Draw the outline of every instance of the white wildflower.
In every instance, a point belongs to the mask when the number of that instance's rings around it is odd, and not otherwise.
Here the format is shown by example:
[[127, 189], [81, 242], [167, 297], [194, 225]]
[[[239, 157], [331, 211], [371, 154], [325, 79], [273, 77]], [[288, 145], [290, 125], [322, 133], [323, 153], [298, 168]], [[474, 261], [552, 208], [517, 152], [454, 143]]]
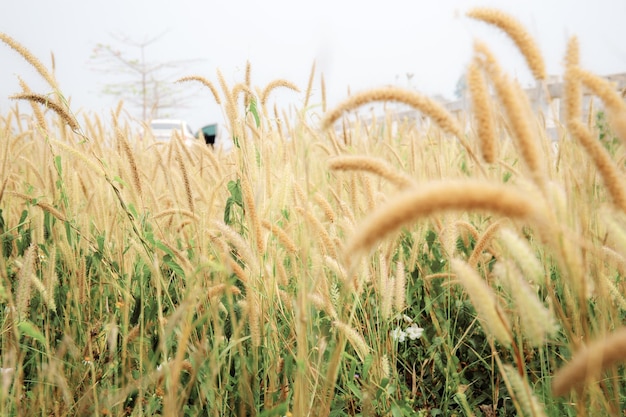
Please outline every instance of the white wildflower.
[[408, 336], [410, 340], [414, 340], [418, 339], [422, 336], [424, 329], [417, 326], [417, 324], [413, 323], [413, 324], [405, 329], [405, 332], [407, 336]]
[[406, 339], [407, 334], [398, 326], [391, 332], [391, 337], [395, 340], [399, 341], [400, 342], [404, 342]]

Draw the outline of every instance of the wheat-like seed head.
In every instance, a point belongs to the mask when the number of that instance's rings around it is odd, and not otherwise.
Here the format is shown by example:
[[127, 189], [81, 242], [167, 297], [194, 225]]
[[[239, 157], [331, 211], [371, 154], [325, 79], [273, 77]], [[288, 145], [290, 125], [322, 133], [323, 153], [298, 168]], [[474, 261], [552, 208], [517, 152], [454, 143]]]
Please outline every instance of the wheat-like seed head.
[[16, 283], [16, 297], [15, 302], [17, 313], [19, 320], [28, 319], [28, 308], [30, 305], [32, 282], [31, 278], [33, 274], [35, 258], [37, 250], [37, 245], [33, 242], [25, 252], [21, 262], [20, 268], [17, 274]]
[[[36, 118], [37, 122], [41, 130], [46, 132], [47, 128], [47, 124], [44, 115], [39, 106], [38, 107], [34, 101], [30, 101], [33, 112]], [[18, 76], [20, 86], [21, 86], [24, 93], [27, 94], [33, 93], [32, 92], [26, 83]]]
[[616, 91], [612, 83], [605, 79], [597, 76], [590, 72], [581, 69], [577, 67], [574, 67], [569, 70], [573, 79], [579, 81], [594, 94], [602, 100], [606, 107], [609, 122], [617, 135], [626, 144], [626, 103], [620, 93]]
[[475, 8], [466, 13], [468, 17], [485, 22], [497, 27], [506, 33], [514, 42], [524, 57], [535, 79], [544, 81], [547, 77], [544, 60], [536, 43], [521, 23], [514, 18], [499, 10], [490, 8]]
[[241, 186], [242, 194], [247, 216], [249, 216], [251, 228], [254, 232], [256, 247], [259, 254], [264, 253], [264, 242], [256, 204], [249, 179], [247, 175], [243, 175], [241, 178]]
[[115, 130], [116, 136], [122, 147], [123, 152], [127, 159], [131, 168], [132, 182], [135, 189], [141, 199], [142, 193], [142, 186], [141, 177], [137, 165], [134, 154], [127, 139], [118, 126], [115, 126]]

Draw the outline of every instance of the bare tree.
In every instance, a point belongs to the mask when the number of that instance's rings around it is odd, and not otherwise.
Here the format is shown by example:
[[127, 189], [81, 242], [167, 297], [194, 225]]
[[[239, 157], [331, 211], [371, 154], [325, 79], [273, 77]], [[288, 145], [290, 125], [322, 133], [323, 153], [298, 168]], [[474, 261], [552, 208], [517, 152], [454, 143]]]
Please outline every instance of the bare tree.
[[165, 33], [139, 41], [134, 40], [124, 36], [113, 36], [117, 42], [134, 49], [135, 55], [121, 50], [111, 45], [99, 43], [95, 46], [90, 61], [92, 68], [96, 71], [118, 77], [118, 80], [104, 84], [103, 93], [113, 96], [124, 101], [141, 110], [142, 120], [146, 120], [161, 116], [165, 110], [184, 106], [193, 97], [173, 82], [180, 76], [184, 66], [198, 60], [152, 61], [147, 59], [147, 49], [161, 39]]

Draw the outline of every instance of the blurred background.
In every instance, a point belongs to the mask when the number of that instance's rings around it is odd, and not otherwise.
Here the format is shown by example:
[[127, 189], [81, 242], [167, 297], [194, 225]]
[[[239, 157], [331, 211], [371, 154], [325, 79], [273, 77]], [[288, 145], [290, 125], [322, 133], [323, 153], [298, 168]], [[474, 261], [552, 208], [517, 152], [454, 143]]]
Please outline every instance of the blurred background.
[[[128, 114], [139, 121], [146, 117], [168, 117], [186, 120], [194, 130], [209, 123], [223, 122], [224, 117], [208, 89], [196, 83], [172, 84], [178, 77], [199, 74], [218, 86], [216, 71], [220, 70], [230, 85], [244, 80], [247, 60], [251, 63], [251, 84], [260, 87], [277, 78], [287, 79], [305, 91], [312, 65], [316, 62], [316, 79], [310, 106], [321, 103], [319, 75], [324, 74], [329, 106], [336, 104], [350, 92], [385, 85], [396, 85], [453, 100], [459, 92], [474, 38], [488, 42], [504, 67], [525, 85], [532, 79], [519, 53], [508, 38], [494, 28], [465, 17], [465, 11], [478, 6], [496, 7], [517, 17], [538, 41], [545, 58], [549, 74], [560, 75], [567, 38], [575, 33], [580, 39], [582, 66], [601, 75], [626, 72], [626, 0], [565, 0], [489, 1], [445, 0], [441, 1], [399, 0], [373, 1], [227, 0], [221, 1], [109, 0], [105, 2], [86, 0], [1, 0], [5, 3], [0, 14], [0, 29], [26, 47], [48, 67], [54, 52], [56, 75], [62, 90], [76, 113], [96, 113], [107, 120], [111, 108], [124, 98]], [[51, 90], [21, 57], [6, 45], [0, 44], [0, 113], [15, 105], [7, 96], [20, 92], [18, 74], [35, 92], [46, 94]], [[304, 95], [283, 89], [272, 96], [272, 101], [283, 107], [302, 105]], [[159, 103], [147, 112], [137, 102], [142, 78]], [[20, 107], [26, 112], [29, 106], [22, 103]]]

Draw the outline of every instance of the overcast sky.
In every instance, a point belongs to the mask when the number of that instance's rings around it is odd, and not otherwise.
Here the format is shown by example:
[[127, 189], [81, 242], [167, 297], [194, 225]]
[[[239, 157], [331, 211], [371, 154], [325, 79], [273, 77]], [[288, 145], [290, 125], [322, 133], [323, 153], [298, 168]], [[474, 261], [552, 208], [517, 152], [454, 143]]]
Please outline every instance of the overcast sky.
[[[89, 60], [96, 43], [106, 43], [123, 50], [125, 46], [112, 35], [125, 36], [138, 41], [165, 34], [145, 51], [147, 61], [197, 60], [180, 69], [179, 75], [203, 75], [217, 85], [216, 69], [220, 69], [230, 84], [244, 80], [246, 60], [252, 62], [252, 85], [261, 86], [276, 78], [289, 79], [305, 90], [312, 63], [317, 62], [317, 74], [324, 73], [330, 106], [347, 96], [348, 86], [353, 91], [391, 84], [415, 88], [422, 92], [453, 98], [456, 84], [470, 58], [473, 39], [480, 39], [488, 43], [506, 69], [526, 84], [531, 78], [520, 56], [508, 38], [494, 28], [463, 16], [466, 11], [475, 6], [497, 7], [518, 17], [540, 44], [550, 74], [562, 74], [561, 65], [567, 38], [575, 33], [580, 39], [583, 66], [599, 74], [626, 73], [626, 0], [531, 0], [521, 1], [429, 0], [306, 0], [179, 0], [0, 0], [3, 4], [0, 14], [0, 29], [26, 46], [48, 66], [53, 51], [56, 59], [56, 74], [64, 94], [71, 97], [73, 109], [105, 115], [117, 101], [101, 92], [104, 84], [113, 81], [112, 77], [94, 71]], [[19, 55], [0, 43], [0, 112], [4, 113], [12, 103], [6, 97], [19, 91], [18, 74], [38, 93], [48, 93], [49, 89]], [[207, 89], [200, 88], [199, 98], [173, 116], [188, 120], [194, 129], [223, 118]], [[302, 95], [284, 93], [277, 96], [278, 104], [302, 101]], [[316, 81], [314, 103], [320, 101], [319, 85]], [[414, 74], [409, 84], [407, 73]]]

